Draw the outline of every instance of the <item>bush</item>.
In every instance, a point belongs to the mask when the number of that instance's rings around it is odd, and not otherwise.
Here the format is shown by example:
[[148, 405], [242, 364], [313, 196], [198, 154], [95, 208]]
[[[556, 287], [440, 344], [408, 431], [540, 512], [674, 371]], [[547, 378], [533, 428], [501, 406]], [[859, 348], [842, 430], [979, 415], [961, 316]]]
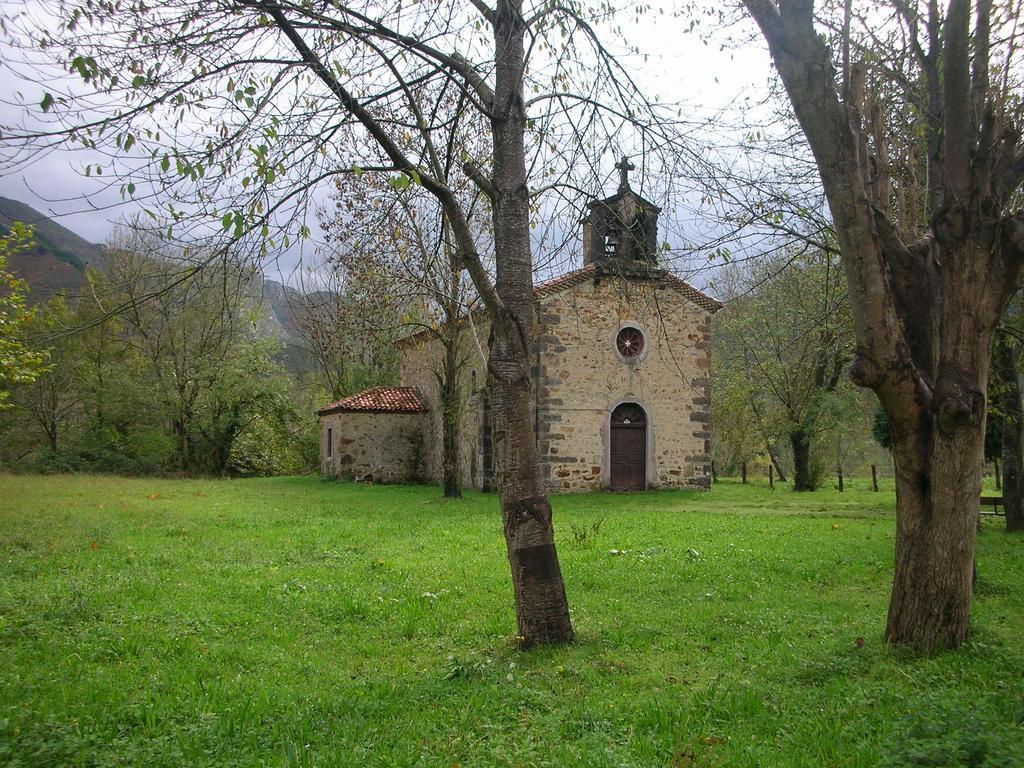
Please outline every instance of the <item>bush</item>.
[[[302, 432], [295, 434], [287, 431], [281, 424], [259, 417], [250, 426], [233, 444], [228, 462], [229, 472], [234, 475], [245, 476], [265, 476], [301, 473], [308, 470], [307, 452], [309, 448]], [[317, 453], [320, 448], [317, 441]]]
[[81, 461], [77, 455], [46, 449], [40, 449], [29, 460], [18, 468], [41, 474], [61, 474], [82, 471]]

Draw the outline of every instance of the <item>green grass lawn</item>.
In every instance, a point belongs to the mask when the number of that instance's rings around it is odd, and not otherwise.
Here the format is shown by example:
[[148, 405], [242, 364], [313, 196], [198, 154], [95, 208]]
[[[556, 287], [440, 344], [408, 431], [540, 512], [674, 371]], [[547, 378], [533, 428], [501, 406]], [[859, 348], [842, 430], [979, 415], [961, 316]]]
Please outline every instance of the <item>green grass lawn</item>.
[[477, 494], [445, 503], [431, 487], [364, 487], [301, 477], [236, 481], [132, 480], [103, 477], [0, 477], [0, 765], [154, 766], [729, 766], [1024, 766], [1024, 538], [1007, 536], [989, 519], [979, 541], [979, 575], [971, 641], [958, 652], [920, 658], [885, 646], [881, 640], [890, 584], [894, 526], [892, 489], [874, 495], [860, 479], [842, 496], [832, 488], [810, 494], [725, 483], [708, 494], [681, 492], [555, 497], [556, 537], [579, 641], [571, 647], [517, 652], [511, 594], [496, 498]]

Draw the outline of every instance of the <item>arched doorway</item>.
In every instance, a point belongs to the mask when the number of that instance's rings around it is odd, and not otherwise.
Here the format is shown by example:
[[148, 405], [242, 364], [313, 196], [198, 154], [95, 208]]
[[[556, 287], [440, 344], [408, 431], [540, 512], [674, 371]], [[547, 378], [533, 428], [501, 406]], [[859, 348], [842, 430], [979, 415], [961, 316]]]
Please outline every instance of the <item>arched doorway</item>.
[[642, 407], [634, 403], [622, 403], [612, 412], [610, 422], [610, 488], [614, 491], [646, 491], [646, 468], [647, 424], [646, 415]]

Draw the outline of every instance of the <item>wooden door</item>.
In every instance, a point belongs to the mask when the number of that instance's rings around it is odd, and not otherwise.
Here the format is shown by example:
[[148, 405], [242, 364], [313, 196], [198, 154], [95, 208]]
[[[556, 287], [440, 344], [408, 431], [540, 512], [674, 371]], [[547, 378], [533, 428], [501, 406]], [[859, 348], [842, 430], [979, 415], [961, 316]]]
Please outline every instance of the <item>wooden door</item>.
[[613, 411], [611, 419], [610, 450], [610, 488], [616, 491], [641, 491], [646, 489], [646, 463], [647, 425], [643, 409], [635, 404], [627, 403], [619, 406]]

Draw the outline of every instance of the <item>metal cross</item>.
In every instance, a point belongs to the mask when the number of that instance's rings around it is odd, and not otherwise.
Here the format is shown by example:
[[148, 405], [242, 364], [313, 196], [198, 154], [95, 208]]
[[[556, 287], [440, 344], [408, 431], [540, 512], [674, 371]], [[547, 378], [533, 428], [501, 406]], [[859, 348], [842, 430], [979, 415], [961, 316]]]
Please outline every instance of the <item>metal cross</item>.
[[628, 157], [624, 155], [621, 161], [614, 166], [620, 171], [620, 183], [619, 188], [621, 192], [629, 188], [629, 182], [628, 175], [630, 171], [635, 170], [635, 166], [629, 161]]

